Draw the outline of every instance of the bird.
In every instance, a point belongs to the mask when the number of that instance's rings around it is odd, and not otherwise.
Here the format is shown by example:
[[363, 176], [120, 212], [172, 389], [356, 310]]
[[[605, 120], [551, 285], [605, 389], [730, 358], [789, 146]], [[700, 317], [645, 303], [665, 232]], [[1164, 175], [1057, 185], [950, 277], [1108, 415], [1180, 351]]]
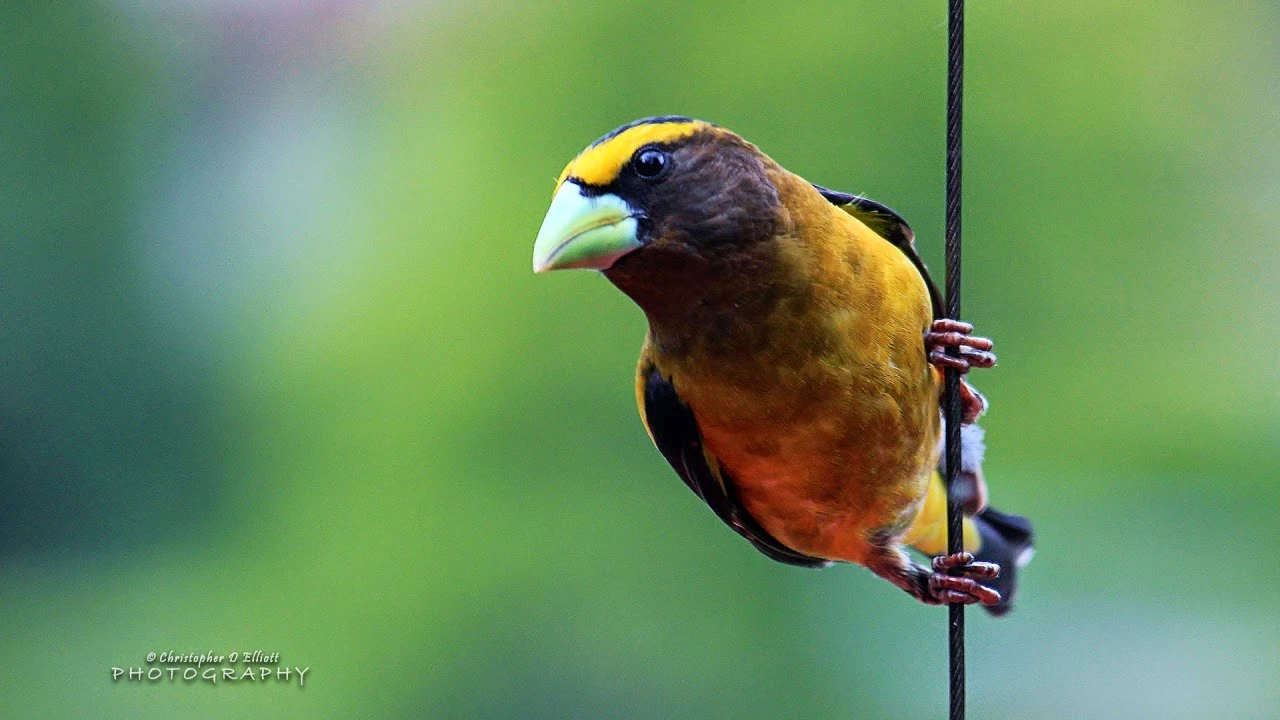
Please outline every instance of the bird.
[[[861, 565], [927, 604], [980, 604], [997, 617], [1011, 610], [1018, 572], [1033, 554], [1033, 530], [1027, 519], [990, 508], [981, 469], [982, 429], [976, 423], [989, 403], [966, 379], [968, 370], [995, 365], [992, 341], [973, 335], [973, 325], [944, 317], [939, 293], [914, 246], [914, 232], [891, 208], [866, 198], [818, 186], [785, 169], [753, 144], [720, 125], [684, 116], [655, 116], [625, 124], [588, 145], [562, 170], [534, 244], [533, 271], [587, 269], [599, 272], [638, 306], [649, 322], [636, 370], [635, 389], [641, 419], [652, 442], [688, 487], [725, 523], [764, 555], [785, 564], [816, 569], [843, 562]], [[964, 552], [946, 555], [946, 501], [941, 469], [943, 375], [947, 367], [961, 373], [963, 459], [957, 488], [964, 510]], [[923, 564], [910, 556], [909, 547], [930, 559]]]

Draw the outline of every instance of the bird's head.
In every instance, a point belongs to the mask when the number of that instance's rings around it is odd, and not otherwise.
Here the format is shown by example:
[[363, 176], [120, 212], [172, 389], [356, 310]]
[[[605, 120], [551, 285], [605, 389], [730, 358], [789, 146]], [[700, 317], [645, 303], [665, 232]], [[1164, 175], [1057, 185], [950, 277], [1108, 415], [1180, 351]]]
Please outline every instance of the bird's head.
[[657, 117], [636, 121], [610, 132], [583, 150], [561, 173], [550, 208], [536, 239], [533, 260], [534, 272], [574, 268], [598, 269], [644, 306], [646, 291], [670, 293], [682, 283], [699, 282], [730, 258], [740, 259], [751, 254], [742, 252], [775, 237], [784, 213], [771, 175], [781, 171], [765, 154], [732, 132], [703, 121], [680, 117]]

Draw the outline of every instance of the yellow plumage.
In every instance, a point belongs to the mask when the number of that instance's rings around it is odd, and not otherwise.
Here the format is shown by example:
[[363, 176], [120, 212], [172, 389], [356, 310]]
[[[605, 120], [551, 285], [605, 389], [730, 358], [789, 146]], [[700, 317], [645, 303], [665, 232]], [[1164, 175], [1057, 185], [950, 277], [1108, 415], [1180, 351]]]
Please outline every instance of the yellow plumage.
[[[941, 474], [935, 470], [930, 477], [925, 499], [918, 513], [902, 539], [903, 543], [929, 556], [941, 555], [947, 553], [947, 540], [946, 493]], [[964, 517], [963, 522], [963, 548], [969, 552], [977, 552], [981, 546], [981, 539], [972, 517]]]
[[932, 318], [928, 289], [916, 269], [896, 247], [826, 200], [801, 179], [775, 166], [769, 175], [796, 220], [791, 232], [778, 240], [780, 250], [774, 282], [785, 286], [789, 301], [758, 315], [740, 314], [730, 331], [772, 338], [750, 354], [737, 353], [733, 337], [706, 337], [672, 352], [650, 340], [642, 354], [642, 365], [651, 364], [669, 379], [697, 417], [707, 451], [732, 473], [743, 504], [762, 527], [793, 550], [825, 559], [865, 562], [871, 533], [906, 529], [925, 497], [928, 476], [936, 465], [939, 438], [938, 375], [921, 352], [921, 339]]
[[[903, 219], [878, 203], [817, 187], [784, 169], [737, 135], [702, 121], [658, 117], [625, 126], [594, 143], [566, 167], [535, 247], [535, 269], [595, 266], [644, 310], [650, 325], [637, 368], [636, 395], [649, 437], [689, 487], [729, 526], [774, 560], [813, 568], [834, 560], [862, 564], [925, 602], [982, 602], [994, 612], [1007, 612], [1008, 600], [977, 581], [995, 579], [996, 565], [956, 555], [932, 570], [911, 562], [900, 549], [905, 544], [931, 555], [945, 552], [945, 494], [937, 473], [942, 427], [939, 404], [944, 357], [930, 355], [929, 342], [983, 347], [969, 355], [990, 366], [989, 341], [963, 337], [969, 329], [936, 322], [938, 300]], [[1030, 548], [1030, 526], [1023, 519], [992, 511], [979, 522], [966, 519], [964, 546], [1010, 566]], [[973, 420], [985, 405], [966, 384], [962, 391]], [[1012, 576], [1001, 585], [1012, 593]]]

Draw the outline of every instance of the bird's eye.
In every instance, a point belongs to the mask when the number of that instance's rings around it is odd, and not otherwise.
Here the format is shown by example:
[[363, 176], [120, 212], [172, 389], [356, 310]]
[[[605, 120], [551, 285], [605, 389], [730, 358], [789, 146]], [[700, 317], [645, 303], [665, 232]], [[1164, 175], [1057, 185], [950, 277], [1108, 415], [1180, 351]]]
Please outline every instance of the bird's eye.
[[647, 179], [654, 179], [660, 176], [669, 164], [669, 157], [666, 152], [653, 148], [646, 148], [639, 151], [633, 158], [633, 166], [638, 176]]

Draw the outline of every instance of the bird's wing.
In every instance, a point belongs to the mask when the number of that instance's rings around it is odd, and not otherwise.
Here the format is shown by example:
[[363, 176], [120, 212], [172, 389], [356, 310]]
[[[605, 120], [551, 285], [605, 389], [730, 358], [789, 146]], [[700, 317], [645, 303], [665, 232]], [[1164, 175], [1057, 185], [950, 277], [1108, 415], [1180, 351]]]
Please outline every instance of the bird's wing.
[[906, 221], [894, 211], [881, 203], [859, 196], [828, 189], [817, 185], [813, 186], [831, 203], [859, 220], [903, 252], [921, 274], [928, 288], [935, 318], [940, 318], [945, 316], [941, 295], [931, 277], [927, 268], [914, 247], [914, 233]]
[[673, 384], [650, 363], [642, 360], [638, 372], [637, 393], [642, 419], [655, 445], [691, 490], [703, 500], [723, 522], [754, 545], [761, 552], [773, 560], [802, 567], [819, 568], [829, 565], [829, 561], [803, 554], [786, 547], [761, 527], [736, 497], [733, 479], [705, 450], [694, 413], [680, 398]]

